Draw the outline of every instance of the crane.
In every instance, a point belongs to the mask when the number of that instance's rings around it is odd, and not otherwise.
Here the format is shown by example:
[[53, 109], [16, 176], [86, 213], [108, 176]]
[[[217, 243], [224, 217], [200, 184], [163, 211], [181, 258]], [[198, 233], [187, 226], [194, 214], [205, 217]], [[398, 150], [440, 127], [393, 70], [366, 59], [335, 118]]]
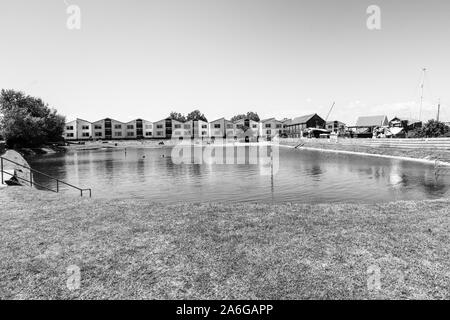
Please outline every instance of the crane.
[[334, 101], [326, 117], [325, 121], [328, 121], [328, 119], [335, 105], [335, 103]]

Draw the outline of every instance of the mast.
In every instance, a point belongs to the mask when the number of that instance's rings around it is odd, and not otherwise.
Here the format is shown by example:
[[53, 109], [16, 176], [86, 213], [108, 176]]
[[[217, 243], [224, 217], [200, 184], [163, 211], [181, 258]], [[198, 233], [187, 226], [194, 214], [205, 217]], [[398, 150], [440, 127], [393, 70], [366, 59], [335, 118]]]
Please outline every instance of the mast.
[[440, 120], [440, 105], [441, 107], [440, 98], [438, 104], [437, 118], [437, 122], [441, 121]]
[[421, 121], [422, 113], [423, 102], [424, 94], [424, 85], [426, 72], [426, 68], [424, 68], [422, 69], [423, 73], [423, 76], [421, 86], [421, 95], [420, 106], [419, 117], [419, 121]]

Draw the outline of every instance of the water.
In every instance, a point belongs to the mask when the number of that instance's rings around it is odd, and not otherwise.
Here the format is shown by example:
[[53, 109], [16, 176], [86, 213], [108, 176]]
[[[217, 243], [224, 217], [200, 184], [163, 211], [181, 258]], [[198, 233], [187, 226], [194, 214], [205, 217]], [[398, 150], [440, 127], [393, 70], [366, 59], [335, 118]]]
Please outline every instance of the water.
[[[219, 201], [246, 202], [270, 202], [276, 203], [291, 202], [314, 203], [347, 202], [384, 202], [398, 200], [436, 199], [450, 196], [450, 172], [443, 172], [436, 178], [433, 165], [389, 159], [279, 148], [279, 171], [272, 176], [260, 174], [266, 168], [260, 164], [256, 165], [241, 165], [175, 164], [171, 161], [171, 148], [127, 148], [127, 153], [120, 149], [81, 151], [35, 157], [27, 160], [33, 168], [80, 187], [92, 188], [93, 197], [106, 199], [137, 198], [166, 203]], [[56, 184], [43, 177], [35, 176], [35, 182], [54, 188]], [[66, 193], [80, 194], [65, 187], [60, 187]]]

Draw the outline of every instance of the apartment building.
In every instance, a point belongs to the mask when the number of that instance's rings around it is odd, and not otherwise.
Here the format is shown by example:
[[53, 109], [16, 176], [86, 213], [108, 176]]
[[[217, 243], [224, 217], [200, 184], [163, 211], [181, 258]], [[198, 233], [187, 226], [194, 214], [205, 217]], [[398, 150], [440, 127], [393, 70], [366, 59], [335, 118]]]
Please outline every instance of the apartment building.
[[126, 139], [126, 124], [120, 121], [109, 118], [106, 118], [92, 123], [93, 131], [93, 139], [103, 139], [107, 140], [116, 139]]
[[186, 121], [184, 124], [185, 135], [189, 134], [190, 138], [197, 139], [204, 139], [209, 137], [209, 125], [207, 122], [200, 120], [189, 120], [191, 121]]
[[125, 123], [125, 128], [126, 136], [123, 138], [130, 139], [135, 139], [152, 138], [153, 136], [153, 123], [149, 121], [141, 119], [138, 119]]
[[341, 135], [344, 135], [346, 130], [346, 124], [342, 122], [335, 120], [337, 121], [328, 121], [326, 124], [326, 129], [331, 132], [337, 133]]
[[251, 119], [241, 119], [234, 122], [235, 128], [235, 135], [237, 139], [242, 140], [244, 137], [246, 142], [253, 141], [259, 141], [260, 135], [260, 123], [255, 121]]
[[214, 121], [210, 122], [209, 127], [209, 134], [212, 140], [213, 139], [234, 139], [236, 136], [235, 128], [236, 128], [234, 123], [224, 118], [221, 118]]
[[88, 121], [81, 119], [77, 119], [67, 123], [66, 122], [64, 136], [66, 140], [88, 140], [92, 138], [92, 124]]
[[266, 119], [261, 121], [259, 125], [260, 125], [260, 129], [259, 134], [264, 140], [268, 141], [272, 141], [275, 136], [281, 136], [283, 133], [283, 124], [281, 121], [277, 120], [274, 118], [269, 118], [271, 119]]

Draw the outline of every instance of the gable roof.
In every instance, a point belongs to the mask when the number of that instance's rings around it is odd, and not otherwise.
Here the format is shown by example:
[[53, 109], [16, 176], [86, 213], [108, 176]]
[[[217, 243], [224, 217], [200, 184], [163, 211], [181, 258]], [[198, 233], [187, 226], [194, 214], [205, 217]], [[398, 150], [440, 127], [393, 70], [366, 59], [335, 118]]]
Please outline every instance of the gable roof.
[[268, 122], [271, 121], [282, 123], [284, 121], [277, 120], [277, 119], [273, 117], [271, 118], [266, 119], [259, 121], [262, 123]]
[[208, 123], [218, 122], [216, 121], [227, 120], [223, 117], [221, 118], [220, 118], [210, 122]]
[[310, 120], [312, 118], [317, 115], [316, 112], [315, 114], [311, 114], [294, 118], [289, 124], [289, 125], [304, 124]]
[[388, 124], [388, 120], [386, 115], [380, 115], [376, 116], [363, 116], [358, 118], [356, 123], [356, 127], [366, 127], [383, 126]]

